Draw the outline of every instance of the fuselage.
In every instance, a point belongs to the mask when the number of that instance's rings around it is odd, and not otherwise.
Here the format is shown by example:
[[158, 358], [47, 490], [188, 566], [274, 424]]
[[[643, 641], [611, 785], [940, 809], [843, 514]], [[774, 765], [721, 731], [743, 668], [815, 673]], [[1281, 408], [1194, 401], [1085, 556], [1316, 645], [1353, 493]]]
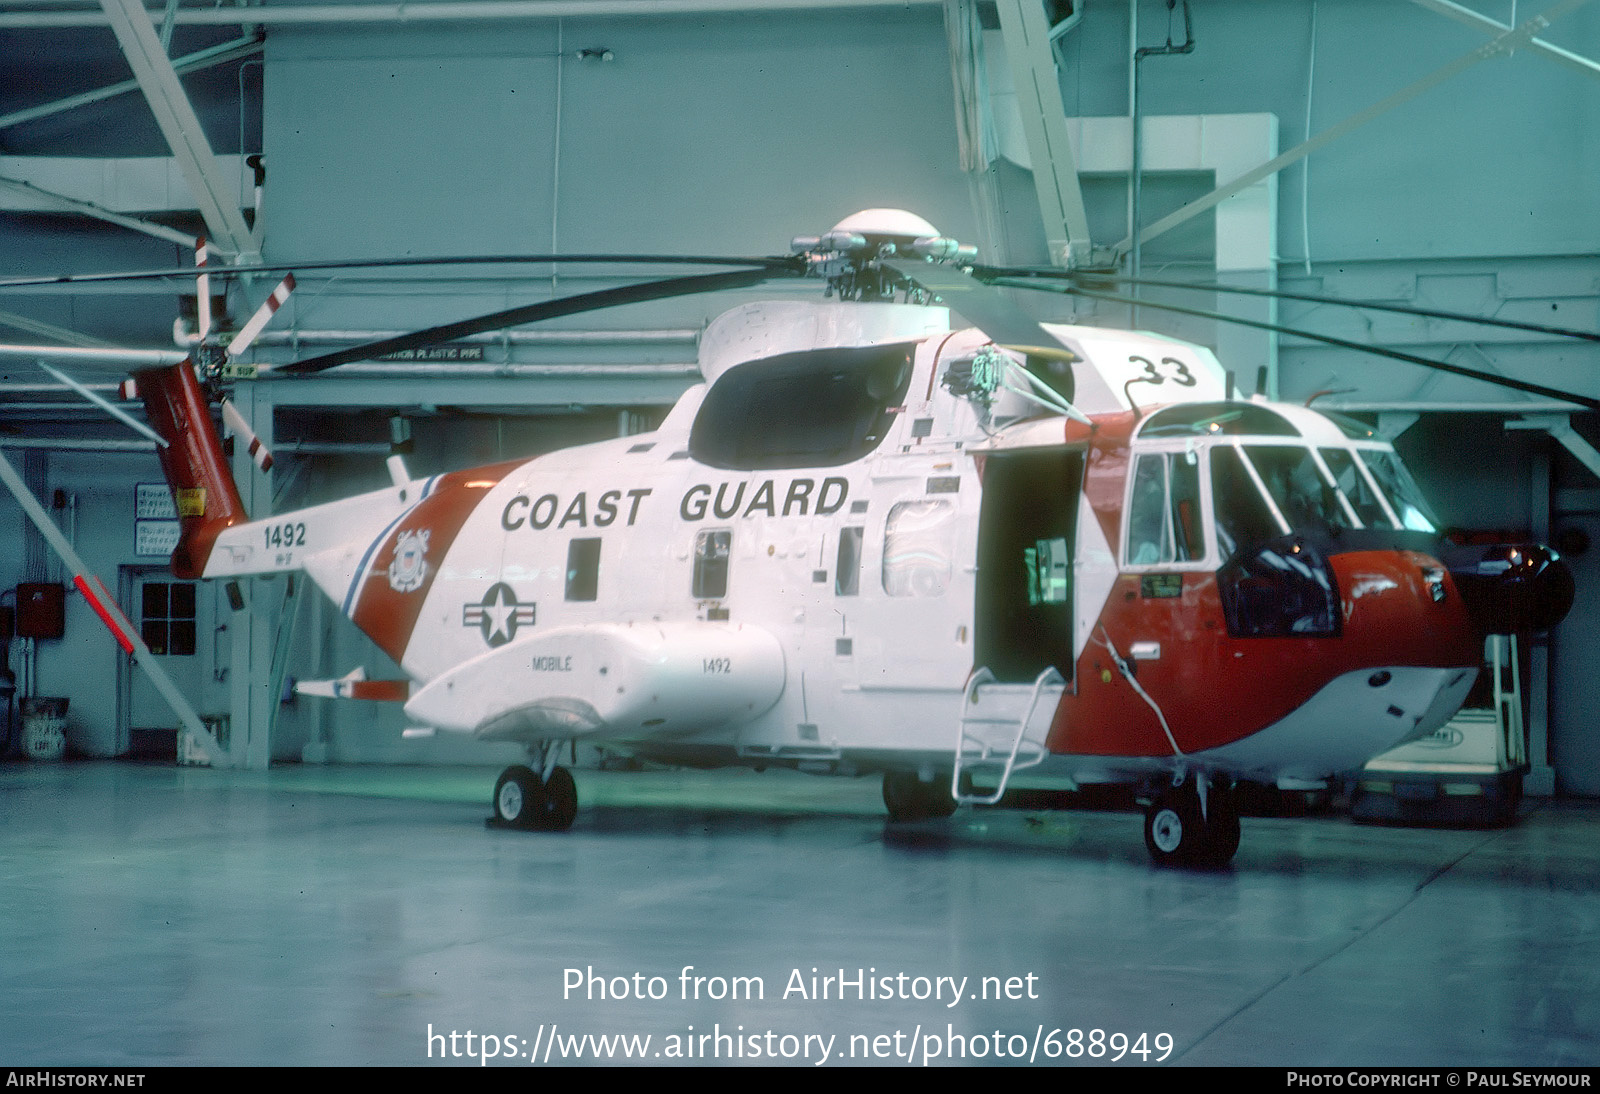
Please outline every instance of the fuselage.
[[[1046, 743], [1048, 766], [1075, 777], [1112, 780], [1175, 766], [1207, 767], [1253, 778], [1326, 776], [1437, 727], [1456, 710], [1477, 673], [1482, 641], [1448, 572], [1427, 550], [1434, 530], [1391, 446], [1353, 425], [1301, 408], [1224, 399], [1220, 371], [1206, 350], [1150, 336], [1083, 328], [1048, 328], [1077, 356], [1075, 402], [1094, 425], [1045, 414], [999, 389], [979, 399], [949, 378], [987, 350], [978, 331], [949, 331], [942, 308], [844, 304], [745, 310], [706, 332], [706, 384], [687, 393], [656, 432], [396, 486], [347, 509], [354, 540], [311, 545], [287, 563], [303, 567], [413, 679], [413, 713], [480, 736], [529, 740], [584, 735], [678, 762], [949, 768], [960, 724], [976, 708], [1022, 711], [1021, 695], [1054, 669], [1027, 733]], [[218, 543], [271, 542], [271, 522], [228, 529]], [[696, 686], [723, 697], [701, 723], [688, 715]], [[631, 660], [630, 676], [601, 679], [607, 658]], [[974, 693], [967, 685], [984, 668], [995, 682]]]

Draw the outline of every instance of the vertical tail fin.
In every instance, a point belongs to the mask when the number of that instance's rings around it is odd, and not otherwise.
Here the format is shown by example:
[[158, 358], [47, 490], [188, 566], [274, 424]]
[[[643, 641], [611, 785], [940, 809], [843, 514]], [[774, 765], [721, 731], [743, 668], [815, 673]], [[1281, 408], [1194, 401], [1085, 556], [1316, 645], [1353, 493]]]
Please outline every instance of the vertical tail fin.
[[157, 451], [182, 524], [180, 539], [170, 559], [174, 575], [191, 579], [201, 577], [214, 544], [224, 529], [249, 520], [210, 415], [209, 403], [188, 360], [176, 365], [139, 371], [124, 386], [125, 398], [135, 394], [143, 400], [149, 423], [168, 443]]

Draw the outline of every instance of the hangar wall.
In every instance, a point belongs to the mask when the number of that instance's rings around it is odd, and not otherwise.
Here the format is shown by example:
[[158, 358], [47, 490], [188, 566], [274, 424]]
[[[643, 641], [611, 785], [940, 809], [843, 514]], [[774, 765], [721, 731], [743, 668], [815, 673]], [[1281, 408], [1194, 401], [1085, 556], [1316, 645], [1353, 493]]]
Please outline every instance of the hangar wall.
[[[1311, 258], [1319, 262], [1584, 254], [1600, 249], [1600, 223], [1590, 194], [1577, 184], [1600, 151], [1600, 101], [1593, 79], [1524, 49], [1513, 56], [1490, 59], [1318, 151], [1310, 158]], [[1311, 136], [1357, 113], [1486, 43], [1489, 36], [1412, 4], [1375, 0], [1323, 0], [1265, 4], [1248, 0], [1204, 0], [1193, 4], [1197, 45], [1193, 54], [1145, 60], [1146, 109], [1155, 113], [1221, 113], [1269, 110], [1280, 117], [1285, 150], [1305, 139], [1308, 90]], [[1065, 40], [1063, 94], [1068, 113], [1123, 114], [1127, 111], [1126, 4], [1089, 4], [1079, 29]], [[1299, 189], [1307, 180], [1302, 167], [1290, 167], [1280, 197], [1280, 256], [1286, 263], [1302, 259]], [[1554, 23], [1542, 36], [1581, 52], [1600, 39], [1600, 12], [1582, 9]], [[1160, 46], [1167, 32], [1164, 4], [1141, 3], [1141, 46]], [[1472, 5], [1499, 20], [1510, 17], [1509, 5]]]
[[[269, 169], [264, 211], [267, 258], [604, 250], [771, 253], [861, 207], [899, 205], [1015, 261], [1042, 261], [1042, 235], [1028, 175], [1004, 162], [993, 169], [1003, 239], [982, 240], [975, 192], [957, 162], [949, 60], [940, 9], [923, 6], [834, 12], [270, 30], [266, 43], [261, 137]], [[1350, 295], [1417, 299], [1470, 311], [1539, 310], [1575, 326], [1596, 325], [1600, 220], [1589, 185], [1600, 149], [1600, 90], [1592, 80], [1528, 51], [1488, 61], [1286, 170], [1277, 209], [1281, 281]], [[1270, 112], [1280, 118], [1280, 147], [1288, 147], [1314, 133], [1483, 43], [1485, 36], [1414, 6], [1367, 0], [1273, 3], [1212, 0], [1196, 4], [1196, 51], [1146, 61], [1147, 114]], [[1400, 441], [1450, 524], [1524, 528], [1530, 519], [1529, 466], [1542, 437], [1507, 436], [1490, 413], [1465, 430], [1447, 418], [1423, 423]], [[290, 321], [304, 328], [414, 325], [504, 305], [497, 287], [442, 282], [390, 292], [328, 290], [292, 301]], [[1061, 47], [1062, 92], [1069, 114], [1127, 113], [1127, 4], [1095, 1]], [[1408, 370], [1290, 341], [1283, 348], [1286, 394], [1359, 384], [1372, 402], [1481, 397], [1485, 390], [1425, 382]], [[80, 524], [80, 549], [113, 570], [131, 533], [111, 485], [153, 478], [150, 456], [55, 457], [49, 486], [82, 496], [98, 517]], [[165, 244], [91, 232], [57, 235], [60, 218], [6, 217], [0, 229], [31, 266], [159, 265], [182, 257]], [[1485, 354], [1512, 369], [1549, 365], [1549, 347], [1449, 330], [1317, 315], [1332, 333]], [[472, 746], [398, 742], [395, 712], [340, 713], [332, 755], [340, 760], [486, 758]], [[121, 338], [131, 325], [161, 331], [171, 324], [92, 297], [60, 297], [50, 304], [55, 322]], [[79, 128], [29, 129], [31, 151], [98, 143], [102, 154], [160, 153], [145, 130], [105, 126], [112, 139]], [[76, 746], [94, 755], [117, 752], [115, 701], [95, 684], [74, 700]], [[1146, 261], [1169, 271], [1205, 271], [1210, 235], [1204, 218], [1147, 248]], [[331, 626], [315, 666], [302, 646], [295, 672], [344, 672], [371, 650], [347, 628]], [[65, 647], [40, 651], [40, 690], [77, 688], [84, 662], [112, 658]], [[1126, 230], [1125, 186], [1114, 177], [1085, 184], [1096, 232]], [[359, 488], [345, 461], [320, 461], [277, 504]], [[1149, 220], [1206, 190], [1207, 178], [1152, 178], [1145, 188]], [[477, 459], [443, 421], [418, 470], [430, 471]], [[1600, 39], [1600, 12], [1580, 9], [1546, 34], [1573, 49]], [[275, 753], [290, 757], [320, 730], [304, 701], [286, 715]], [[629, 322], [696, 325], [719, 308], [713, 303], [657, 309]], [[1141, 44], [1158, 45], [1166, 33], [1164, 4], [1141, 4]], [[233, 147], [234, 110], [202, 110], [217, 147]], [[1581, 691], [1581, 658], [1558, 658], [1557, 690]], [[613, 417], [602, 413], [562, 434], [614, 432]], [[1588, 486], [1576, 465], [1557, 459], [1557, 485]], [[1577, 376], [1593, 359], [1565, 349], [1558, 368]], [[1588, 650], [1594, 638], [1571, 622], [1560, 642]], [[227, 81], [211, 81], [195, 94], [227, 99]], [[2, 559], [0, 583], [18, 581], [18, 561]], [[0, 502], [0, 529], [19, 518], [8, 498]], [[1292, 325], [1310, 312], [1285, 305], [1281, 320]], [[1557, 723], [1582, 718], [1581, 709], [1557, 708]], [[578, 59], [578, 50], [604, 50], [613, 59]]]
[[[948, 61], [938, 9], [923, 8], [908, 13], [868, 11], [844, 15], [587, 20], [441, 29], [422, 35], [410, 29], [277, 32], [267, 43], [266, 141], [272, 170], [271, 247], [325, 248], [332, 239], [348, 251], [377, 254], [517, 250], [611, 251], [640, 247], [672, 252], [771, 253], [785, 250], [790, 235], [823, 229], [855, 209], [892, 202], [922, 210], [949, 232], [971, 234], [971, 212], [955, 153]], [[613, 60], [576, 59], [577, 51], [604, 49]]]

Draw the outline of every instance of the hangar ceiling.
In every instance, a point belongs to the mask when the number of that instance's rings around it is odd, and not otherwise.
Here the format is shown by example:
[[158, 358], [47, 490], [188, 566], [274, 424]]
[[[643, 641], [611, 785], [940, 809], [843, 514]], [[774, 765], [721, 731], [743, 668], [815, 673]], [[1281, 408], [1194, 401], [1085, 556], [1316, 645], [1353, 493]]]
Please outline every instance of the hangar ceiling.
[[[1140, 65], [1120, 61], [1133, 73], [1183, 49], [1170, 12], [1135, 2], [1045, 6], [1030, 0], [1005, 0], [997, 5], [933, 0], [894, 5], [854, 0], [607, 0], [396, 3], [186, 5], [175, 0], [147, 8], [133, 0], [19, 0], [0, 5], [0, 32], [14, 42], [12, 96], [0, 117], [0, 153], [48, 151], [49, 155], [0, 155], [0, 200], [11, 213], [71, 213], [180, 245], [200, 232], [235, 262], [260, 256], [264, 230], [293, 207], [262, 208], [251, 152], [262, 149], [262, 69], [275, 67], [287, 82], [307, 67], [289, 46], [278, 64], [266, 44], [277, 33], [313, 41], [318, 34], [438, 35], [483, 28], [557, 27], [557, 65], [604, 64], [613, 51], [562, 39], [620, 16], [696, 14], [727, 18], [920, 10], [943, 23], [948, 50], [920, 62], [947, 71], [956, 90], [955, 126], [981, 235], [1061, 265], [1131, 253], [1201, 217], [1216, 232], [1215, 269], [1226, 269], [1222, 250], [1258, 238], [1264, 257], [1239, 266], [1239, 283], [1270, 288], [1280, 281], [1277, 254], [1289, 249], [1276, 190], [1281, 173], [1317, 153], [1484, 63], [1520, 51], [1516, 65], [1553, 64], [1592, 83], [1600, 64], [1564, 44], [1562, 25], [1587, 0], [1558, 0], [1515, 24], [1450, 0], [1414, 0], [1414, 8], [1437, 16], [1421, 28], [1447, 43], [1469, 42], [1445, 64], [1384, 72], [1385, 97], [1368, 92], [1363, 106], [1312, 126], [1313, 73], [1307, 73], [1304, 137], [1278, 152], [1278, 133], [1253, 148], [1222, 132], [1220, 114], [1168, 114], [1173, 97], [1153, 82], [1161, 112], [1133, 122], [1149, 126], [1143, 141], [1131, 146], [1125, 130], [1086, 141], [1084, 125], [1114, 119], [1063, 101], [1061, 90], [1093, 77], [1074, 38], [1114, 20]], [[1141, 216], [1142, 232], [1091, 230], [1082, 191], [1132, 170], [1130, 153], [1105, 155], [1118, 144], [1143, 148], [1151, 184], [1177, 187], [1158, 216]], [[1415, 377], [1348, 402], [1352, 407], [1424, 409], [1475, 404], [1512, 410], [1559, 411], [1564, 407], [1503, 397], [1489, 389], [1459, 391], [1435, 379]], [[1191, 324], [1169, 315], [1159, 321], [1183, 336], [1201, 338], [1247, 366], [1266, 365], [1276, 384], [1279, 338]], [[1001, 155], [1027, 165], [1043, 241], [1022, 241], [1005, 221], [1017, 195], [994, 193], [995, 163]], [[57, 322], [36, 313], [21, 316], [23, 327], [54, 341], [127, 342], [127, 333]], [[1283, 391], [1322, 390], [1349, 370], [1334, 354], [1322, 353], [1305, 377], [1291, 376]], [[1317, 23], [1363, 14], [1361, 3], [1309, 3], [1295, 17], [1310, 16], [1309, 67], [1317, 58]], [[1477, 339], [1459, 352], [1516, 373], [1519, 347], [1487, 347]], [[1201, 155], [1186, 162], [1171, 155], [1192, 139], [1172, 126], [1194, 118]], [[638, 339], [671, 341], [686, 324], [665, 322], [629, 332]], [[290, 323], [313, 339], [372, 325], [348, 322], [313, 329], [291, 314]], [[1558, 356], [1553, 365], [1581, 386], [1589, 358]], [[1282, 26], [1232, 4], [1239, 22], [1259, 21], [1264, 42]], [[1248, 319], [1273, 322], [1277, 308], [1236, 303]], [[548, 356], [513, 353], [506, 339], [506, 363], [552, 365]], [[132, 141], [141, 155], [107, 157], [107, 147]], [[142, 92], [149, 116], [128, 106], [133, 91]], [[118, 51], [133, 78], [109, 70]], [[823, 224], [786, 224], [780, 236]], [[1227, 168], [1218, 163], [1218, 148], [1233, 148]], [[100, 303], [112, 328], [119, 309]], [[1467, 39], [1448, 36], [1449, 27], [1466, 27]], [[750, 241], [770, 252], [778, 240]], [[1137, 213], [1138, 186], [1128, 200]]]

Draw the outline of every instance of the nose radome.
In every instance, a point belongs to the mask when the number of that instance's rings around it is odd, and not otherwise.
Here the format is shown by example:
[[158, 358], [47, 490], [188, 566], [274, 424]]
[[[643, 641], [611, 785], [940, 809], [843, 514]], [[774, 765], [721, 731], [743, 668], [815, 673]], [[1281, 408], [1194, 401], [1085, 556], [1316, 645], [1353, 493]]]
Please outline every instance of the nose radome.
[[1534, 543], [1466, 547], [1448, 551], [1445, 561], [1475, 623], [1485, 634], [1505, 634], [1546, 629], [1559, 623], [1572, 607], [1576, 587], [1569, 567], [1552, 548]]

